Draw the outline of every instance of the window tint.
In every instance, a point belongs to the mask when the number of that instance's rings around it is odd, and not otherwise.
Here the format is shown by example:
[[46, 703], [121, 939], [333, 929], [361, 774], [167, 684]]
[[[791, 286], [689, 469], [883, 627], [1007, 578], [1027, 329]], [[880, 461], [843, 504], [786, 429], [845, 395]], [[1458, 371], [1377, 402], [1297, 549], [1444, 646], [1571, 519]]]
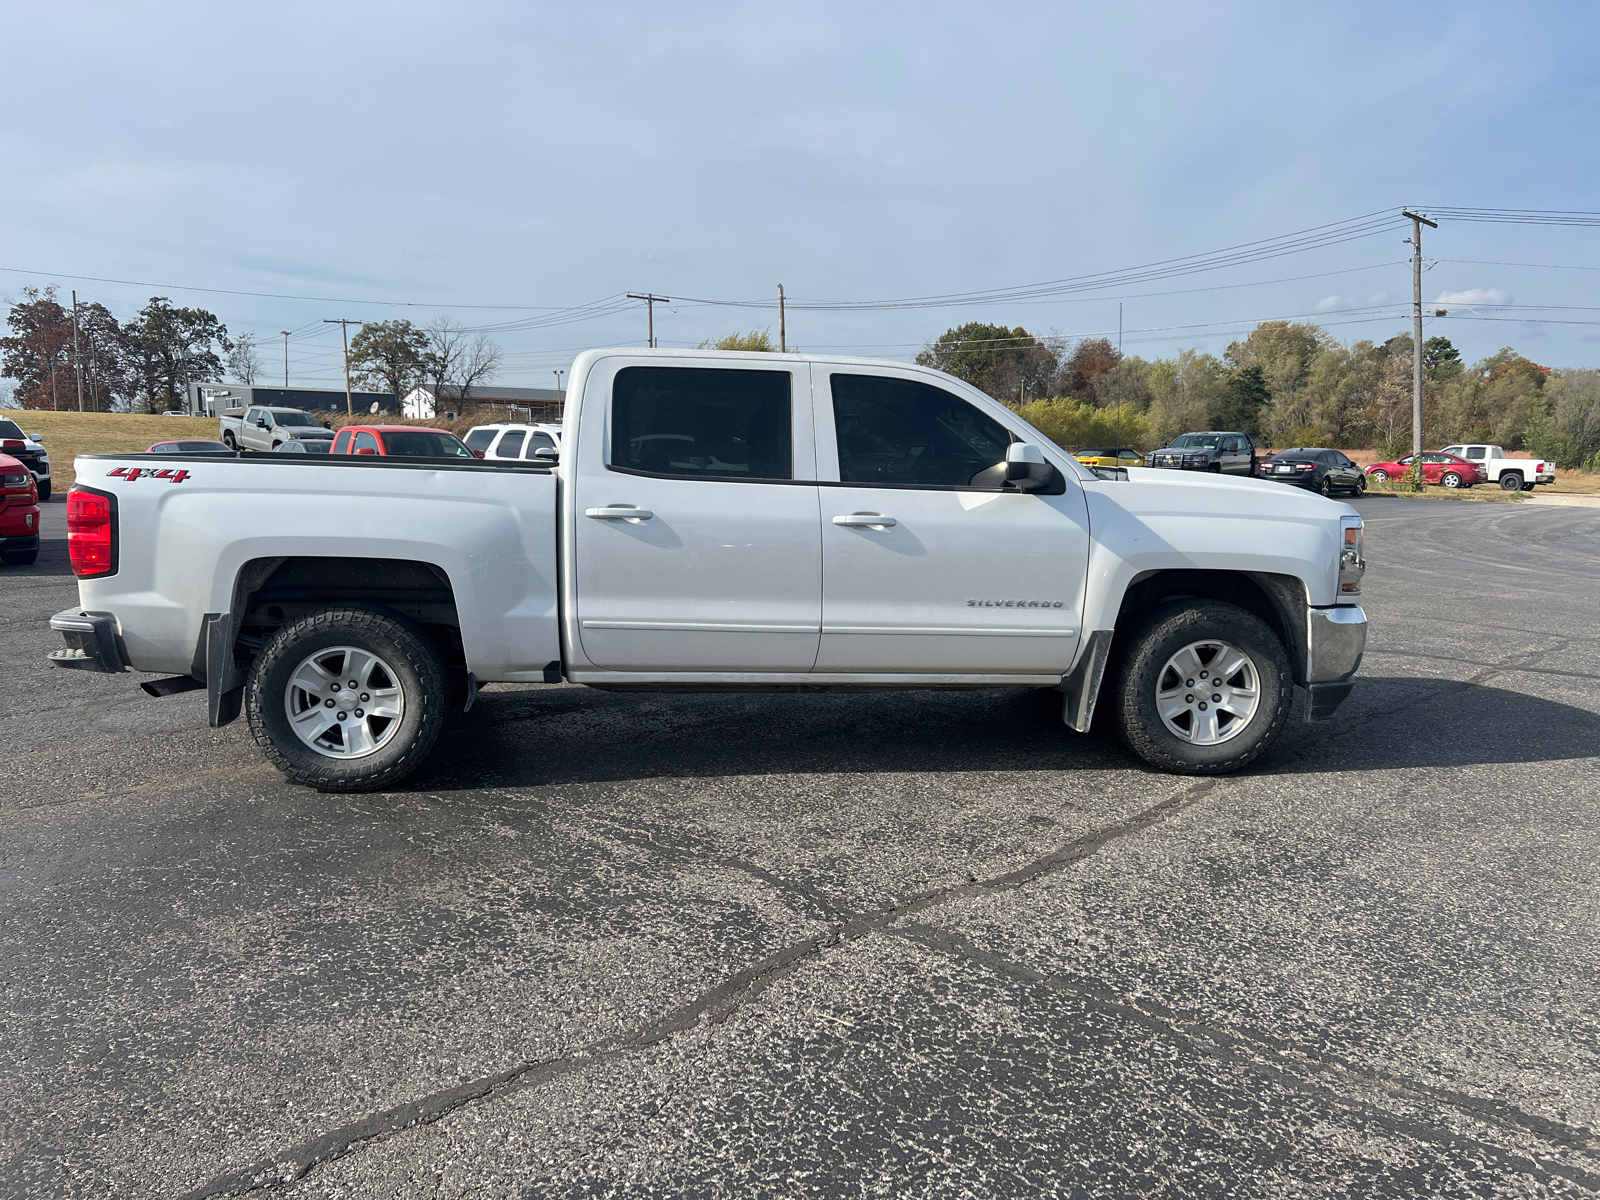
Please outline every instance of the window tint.
[[348, 453], [350, 446], [351, 433], [347, 430], [341, 430], [336, 436], [333, 444], [331, 448], [331, 453], [338, 454]]
[[261, 415], [260, 410], [252, 407], [246, 411], [244, 418], [245, 422], [255, 422]]
[[531, 458], [538, 449], [556, 449], [554, 441], [548, 434], [535, 431], [530, 434], [526, 451], [527, 456]]
[[1483, 460], [1485, 452], [1484, 448], [1480, 446], [1468, 447], [1466, 458], [1473, 460]]
[[464, 442], [472, 451], [485, 450], [493, 441], [497, 431], [490, 428], [478, 428], [469, 432]]
[[24, 439], [24, 433], [15, 423], [9, 420], [0, 420], [0, 438], [9, 439]]
[[440, 457], [472, 457], [471, 453], [454, 435], [428, 431], [411, 432], [391, 432], [383, 434], [386, 452], [392, 456]]
[[379, 448], [374, 436], [370, 433], [363, 431], [357, 433], [354, 438], [353, 450], [357, 450], [365, 448], [376, 452]]
[[926, 383], [884, 377], [834, 374], [831, 383], [840, 462], [840, 477], [842, 482], [1002, 488], [1004, 480], [1004, 455], [1011, 439], [1004, 428], [965, 401]]
[[525, 437], [525, 431], [511, 431], [506, 433], [496, 448], [494, 457], [501, 458], [515, 458], [520, 457]]
[[611, 466], [668, 476], [756, 479], [793, 479], [790, 372], [666, 367], [628, 367], [617, 373], [613, 391], [610, 462]]

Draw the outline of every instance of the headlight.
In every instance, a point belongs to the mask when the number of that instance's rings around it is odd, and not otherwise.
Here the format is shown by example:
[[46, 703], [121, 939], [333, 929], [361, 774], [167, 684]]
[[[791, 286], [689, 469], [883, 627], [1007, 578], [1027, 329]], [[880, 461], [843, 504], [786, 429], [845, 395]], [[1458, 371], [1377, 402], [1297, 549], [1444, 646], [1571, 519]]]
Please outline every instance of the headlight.
[[1338, 590], [1340, 597], [1359, 595], [1361, 579], [1366, 567], [1364, 556], [1364, 527], [1361, 517], [1341, 517], [1341, 543], [1338, 577]]
[[31, 474], [27, 473], [7, 474], [0, 478], [0, 485], [9, 488], [18, 488], [27, 486], [32, 480]]

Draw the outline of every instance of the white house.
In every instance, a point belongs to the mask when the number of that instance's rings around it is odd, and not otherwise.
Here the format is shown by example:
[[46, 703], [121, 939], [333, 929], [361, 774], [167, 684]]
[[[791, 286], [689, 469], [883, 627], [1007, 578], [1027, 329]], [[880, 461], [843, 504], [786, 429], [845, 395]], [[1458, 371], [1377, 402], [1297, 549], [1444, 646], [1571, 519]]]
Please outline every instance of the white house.
[[525, 418], [534, 421], [560, 420], [564, 393], [555, 389], [482, 386], [474, 385], [463, 398], [449, 388], [441, 400], [430, 386], [418, 386], [402, 399], [403, 416], [414, 419], [439, 419], [445, 412], [456, 412], [466, 408], [492, 407], [519, 408], [529, 410]]

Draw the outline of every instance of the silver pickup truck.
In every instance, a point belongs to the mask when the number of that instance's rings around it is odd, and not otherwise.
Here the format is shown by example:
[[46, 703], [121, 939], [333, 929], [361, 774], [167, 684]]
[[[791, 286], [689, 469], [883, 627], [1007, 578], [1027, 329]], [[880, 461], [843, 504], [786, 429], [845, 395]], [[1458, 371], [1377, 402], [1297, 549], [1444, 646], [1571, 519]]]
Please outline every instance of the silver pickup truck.
[[814, 356], [627, 349], [585, 352], [574, 363], [558, 463], [341, 456], [80, 455], [67, 515], [81, 603], [51, 620], [68, 645], [50, 656], [62, 668], [171, 673], [142, 685], [153, 694], [205, 687], [213, 726], [247, 712], [256, 743], [288, 777], [329, 792], [385, 788], [407, 775], [433, 748], [448, 709], [468, 709], [484, 682], [569, 682], [605, 689], [661, 692], [1057, 688], [1066, 726], [1084, 732], [1099, 708], [1134, 751], [1163, 771], [1233, 772], [1263, 755], [1281, 732], [1298, 685], [1310, 719], [1328, 718], [1349, 693], [1364, 650], [1362, 518], [1348, 505], [1263, 481], [1180, 471], [1084, 467], [1000, 403], [948, 375], [904, 364]]
[[294, 442], [309, 453], [329, 453], [335, 434], [301, 409], [252, 406], [248, 408], [227, 410], [219, 419], [219, 437], [226, 445], [237, 450], [280, 451], [286, 443]]

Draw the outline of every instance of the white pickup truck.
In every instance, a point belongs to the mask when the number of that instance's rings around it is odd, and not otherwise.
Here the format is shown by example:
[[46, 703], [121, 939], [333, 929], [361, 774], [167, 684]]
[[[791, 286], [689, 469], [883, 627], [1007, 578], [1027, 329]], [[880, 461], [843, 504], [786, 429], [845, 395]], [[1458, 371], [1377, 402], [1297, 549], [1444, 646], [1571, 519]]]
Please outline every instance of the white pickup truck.
[[1554, 463], [1547, 460], [1507, 457], [1501, 446], [1485, 444], [1459, 444], [1443, 448], [1442, 453], [1452, 454], [1485, 468], [1488, 483], [1496, 483], [1505, 491], [1533, 490], [1536, 484], [1550, 484], [1555, 481]]
[[81, 604], [51, 618], [68, 645], [50, 656], [62, 668], [173, 673], [141, 685], [155, 696], [204, 686], [214, 727], [246, 710], [255, 741], [288, 777], [326, 791], [378, 790], [404, 777], [431, 751], [449, 709], [467, 710], [485, 682], [561, 682], [637, 691], [813, 691], [949, 688], [1059, 688], [1066, 725], [1085, 732], [1098, 707], [1131, 748], [1159, 769], [1185, 773], [1227, 773], [1257, 759], [1278, 737], [1300, 684], [1310, 719], [1328, 718], [1349, 692], [1364, 649], [1362, 519], [1350, 506], [1264, 481], [1141, 469], [1087, 469], [989, 396], [937, 371], [871, 360], [703, 351], [586, 351], [574, 363], [558, 464], [316, 456], [79, 455], [67, 514]]
[[328, 453], [336, 435], [301, 409], [252, 406], [244, 409], [227, 410], [219, 419], [219, 438], [232, 449], [268, 451], [279, 451], [286, 442], [298, 442], [306, 452]]

